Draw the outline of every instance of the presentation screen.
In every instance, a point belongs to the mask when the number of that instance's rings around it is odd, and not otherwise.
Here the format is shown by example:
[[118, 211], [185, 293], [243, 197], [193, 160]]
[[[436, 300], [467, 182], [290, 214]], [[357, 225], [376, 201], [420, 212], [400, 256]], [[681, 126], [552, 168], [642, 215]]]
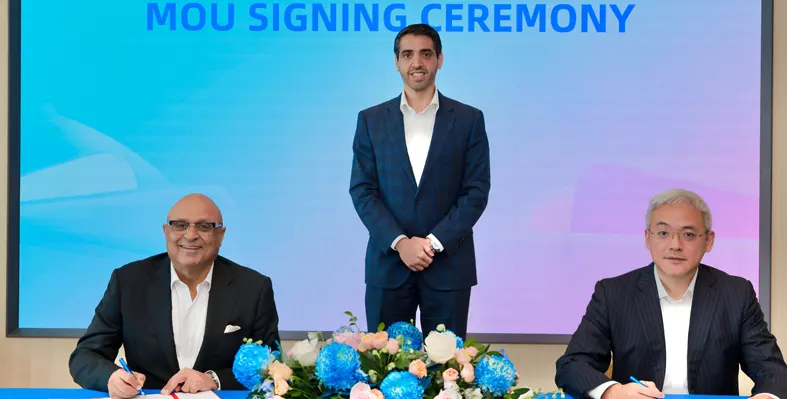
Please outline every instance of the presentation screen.
[[444, 62], [435, 82], [441, 94], [483, 110], [491, 153], [491, 189], [487, 208], [474, 228], [478, 283], [472, 290], [468, 331], [494, 340], [562, 340], [578, 326], [597, 281], [648, 265], [652, 260], [645, 246], [645, 215], [650, 197], [668, 188], [687, 188], [705, 197], [712, 210], [716, 244], [703, 262], [750, 280], [759, 289], [761, 236], [760, 171], [771, 163], [761, 152], [761, 119], [762, 75], [763, 6], [750, 0], [584, 2], [341, 2], [239, 1], [145, 2], [128, 0], [61, 2], [17, 0], [18, 98], [17, 129], [12, 129], [12, 171], [18, 179], [18, 190], [13, 188], [10, 269], [19, 276], [10, 282], [18, 330], [44, 335], [86, 329], [116, 267], [166, 251], [163, 225], [172, 203], [189, 192], [209, 195], [222, 210], [227, 232], [219, 254], [271, 277], [284, 336], [300, 338], [305, 331], [331, 331], [348, 322], [344, 312], [352, 310], [364, 327], [364, 259], [368, 233], [355, 211], [349, 193], [353, 140], [359, 111], [402, 95], [403, 83], [395, 68], [394, 37], [406, 25], [424, 22], [437, 28], [442, 38]]

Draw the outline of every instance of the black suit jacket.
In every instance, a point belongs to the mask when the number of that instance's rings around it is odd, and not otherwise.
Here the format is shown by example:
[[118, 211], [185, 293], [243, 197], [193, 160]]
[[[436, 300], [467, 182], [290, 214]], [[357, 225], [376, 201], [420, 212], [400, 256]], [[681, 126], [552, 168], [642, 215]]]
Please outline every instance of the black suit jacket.
[[[751, 283], [743, 278], [732, 276], [712, 267], [700, 264], [693, 294], [688, 342], [688, 385], [690, 394], [717, 395], [739, 395], [738, 379], [739, 367], [755, 382], [753, 393], [769, 393], [787, 399], [787, 367], [774, 337], [769, 331]], [[654, 271], [651, 265], [614, 278], [599, 281], [585, 314], [564, 355], [557, 362], [555, 383], [573, 397], [580, 398], [594, 388], [610, 380], [604, 374], [613, 358], [613, 380], [628, 384], [630, 376], [653, 382], [662, 390], [666, 369], [666, 354], [663, 322]]]
[[483, 113], [475, 108], [444, 96], [438, 92], [439, 103], [432, 137], [420, 183], [416, 183], [406, 145], [403, 116], [400, 108], [401, 96], [359, 112], [354, 140], [350, 192], [355, 209], [369, 232], [365, 268], [365, 282], [371, 286], [390, 289], [397, 288], [406, 282], [412, 271], [403, 264], [398, 253], [389, 247], [399, 235], [425, 237], [432, 233], [444, 247], [444, 252], [436, 254], [430, 267], [420, 273], [432, 289], [453, 290], [468, 288], [477, 284], [473, 229], [486, 207], [491, 186], [489, 146]]
[[[127, 363], [132, 370], [146, 375], [144, 388], [161, 389], [179, 369], [172, 330], [170, 275], [170, 258], [164, 253], [126, 265], [113, 271], [106, 291], [85, 334], [79, 341], [69, 360], [70, 372], [76, 383], [87, 389], [106, 391], [109, 377], [118, 368], [114, 362], [122, 343], [125, 350]], [[219, 256], [215, 261], [209, 299], [204, 340], [193, 369], [203, 372], [213, 369], [219, 377], [222, 389], [245, 389], [235, 379], [231, 370], [235, 354], [246, 338], [258, 340], [275, 349], [279, 340], [277, 312], [270, 278]], [[242, 327], [237, 332], [224, 334], [225, 327], [230, 324]]]

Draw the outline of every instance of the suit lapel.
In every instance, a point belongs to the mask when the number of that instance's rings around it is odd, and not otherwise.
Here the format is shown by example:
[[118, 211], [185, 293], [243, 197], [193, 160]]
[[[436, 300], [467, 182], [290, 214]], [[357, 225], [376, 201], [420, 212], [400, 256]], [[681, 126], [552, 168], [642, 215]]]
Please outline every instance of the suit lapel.
[[217, 258], [214, 264], [213, 277], [210, 289], [206, 322], [205, 327], [205, 331], [201, 348], [195, 362], [194, 368], [198, 370], [204, 369], [202, 363], [209, 359], [210, 351], [224, 334], [224, 329], [228, 324], [237, 294], [231, 290], [231, 285], [233, 277], [229, 270], [230, 266], [220, 258]]
[[152, 326], [157, 338], [161, 345], [161, 350], [165, 357], [170, 370], [173, 373], [179, 371], [179, 364], [177, 359], [172, 322], [172, 307], [170, 261], [169, 257], [165, 257], [151, 272], [151, 282], [149, 285], [149, 293], [146, 297], [148, 302], [148, 309]]
[[416, 188], [416, 182], [407, 150], [403, 116], [400, 107], [401, 96], [389, 101], [389, 105], [386, 108], [387, 112], [386, 129], [386, 133], [392, 145], [396, 157], [396, 161], [399, 162], [404, 169], [409, 181], [414, 189]]
[[638, 309], [639, 318], [642, 326], [642, 332], [645, 337], [645, 347], [650, 347], [658, 357], [654, 361], [654, 369], [658, 370], [655, 381], [653, 381], [659, 389], [663, 388], [666, 366], [666, 353], [664, 327], [661, 309], [655, 278], [654, 269], [655, 265], [651, 263], [651, 266], [642, 270], [637, 282], [637, 286], [640, 292], [636, 299], [636, 303], [634, 309]]
[[719, 299], [718, 294], [713, 285], [715, 282], [715, 277], [706, 269], [701, 265], [698, 270], [698, 274], [692, 299], [688, 344], [688, 353], [687, 364], [689, 387], [696, 386], [696, 382], [693, 377], [697, 375], [697, 369], [700, 364], [705, 346], [705, 343], [709, 334], [716, 311], [716, 305]]
[[423, 187], [423, 182], [429, 171], [436, 163], [443, 149], [452, 129], [454, 120], [453, 105], [443, 96], [439, 94], [439, 107], [437, 113], [431, 141], [424, 169], [421, 177], [421, 181], [418, 187]]

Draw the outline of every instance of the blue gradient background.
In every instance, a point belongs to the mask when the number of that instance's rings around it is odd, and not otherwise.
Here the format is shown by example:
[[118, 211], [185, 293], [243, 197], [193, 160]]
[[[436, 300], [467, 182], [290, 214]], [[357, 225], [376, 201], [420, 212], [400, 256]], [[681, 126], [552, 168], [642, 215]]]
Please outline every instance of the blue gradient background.
[[[283, 330], [331, 330], [346, 322], [345, 309], [363, 317], [363, 258], [367, 236], [348, 195], [352, 140], [358, 111], [396, 96], [402, 88], [391, 51], [395, 32], [249, 32], [242, 18], [230, 32], [146, 30], [146, 1], [45, 2], [22, 0], [20, 264], [20, 328], [86, 328], [114, 267], [166, 250], [161, 226], [172, 203], [185, 193], [202, 192], [212, 196], [223, 210], [227, 231], [221, 254], [272, 277]], [[540, 33], [531, 27], [520, 33], [442, 33], [445, 61], [436, 83], [444, 94], [484, 110], [492, 156], [492, 189], [488, 208], [475, 229], [480, 284], [472, 292], [469, 332], [572, 334], [582, 315], [596, 281], [649, 263], [643, 239], [644, 213], [650, 196], [674, 185], [696, 190], [710, 202], [718, 241], [705, 262], [758, 283], [760, 84], [760, 3], [740, 0], [700, 2], [663, 0], [638, 2], [622, 34], [609, 12], [607, 33]], [[409, 24], [417, 21], [425, 1], [407, 2]], [[243, 18], [251, 1], [235, 1], [236, 12]]]

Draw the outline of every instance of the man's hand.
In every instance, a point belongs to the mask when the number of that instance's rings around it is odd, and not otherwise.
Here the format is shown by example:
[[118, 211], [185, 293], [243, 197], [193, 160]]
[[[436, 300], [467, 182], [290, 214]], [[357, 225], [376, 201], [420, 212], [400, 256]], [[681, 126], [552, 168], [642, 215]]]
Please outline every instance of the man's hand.
[[172, 377], [163, 388], [161, 392], [162, 395], [169, 395], [174, 391], [178, 392], [195, 393], [205, 391], [216, 390], [218, 387], [212, 377], [212, 376], [206, 373], [202, 373], [189, 368], [186, 368], [181, 370]]
[[431, 241], [425, 238], [415, 237], [411, 238], [402, 238], [396, 245], [396, 249], [399, 253], [401, 259], [407, 267], [416, 272], [424, 270], [431, 264], [434, 253], [431, 248]]
[[137, 395], [145, 382], [146, 377], [142, 374], [134, 372], [133, 375], [122, 369], [118, 369], [110, 375], [107, 386], [110, 397], [114, 399], [122, 399], [131, 398]]
[[649, 381], [641, 381], [648, 387], [644, 387], [638, 384], [632, 382], [624, 385], [618, 384], [613, 385], [606, 389], [600, 399], [629, 399], [633, 398], [637, 399], [650, 398], [664, 398], [664, 394], [658, 390], [655, 384]]

